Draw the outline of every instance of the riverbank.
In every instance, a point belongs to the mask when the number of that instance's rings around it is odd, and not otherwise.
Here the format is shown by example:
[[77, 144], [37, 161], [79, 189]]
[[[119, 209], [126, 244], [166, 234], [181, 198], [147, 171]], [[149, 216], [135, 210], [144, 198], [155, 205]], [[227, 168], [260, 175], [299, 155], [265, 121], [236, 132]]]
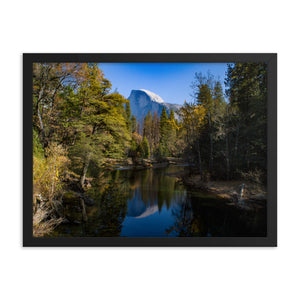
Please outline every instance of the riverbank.
[[[103, 171], [96, 179], [87, 178], [87, 182], [91, 182], [92, 188], [84, 188], [82, 192], [72, 190], [70, 185], [65, 184], [67, 189], [62, 197], [62, 206], [65, 219], [53, 232], [47, 235], [52, 237], [65, 236], [121, 236], [132, 237], [141, 236], [145, 237], [180, 236], [246, 236], [255, 234], [260, 237], [265, 234], [264, 216], [266, 206], [264, 201], [257, 203], [250, 201], [241, 202], [223, 198], [212, 192], [208, 192], [188, 185], [179, 180], [179, 177], [191, 178], [194, 167], [184, 167], [176, 165], [170, 165], [164, 168], [146, 168], [142, 170]], [[78, 178], [71, 177], [70, 181], [79, 183]]]
[[167, 157], [159, 161], [152, 159], [139, 159], [134, 161], [130, 158], [121, 160], [113, 159], [106, 159], [104, 163], [103, 164], [103, 168], [107, 170], [123, 170], [138, 169], [136, 170], [151, 168], [161, 168], [166, 167], [170, 165], [188, 165], [186, 162], [179, 158], [171, 157]]
[[[200, 191], [214, 195], [225, 200], [230, 205], [237, 205], [247, 207], [265, 205], [267, 197], [267, 191], [266, 186], [245, 180], [234, 180], [226, 181], [222, 180], [206, 181], [201, 180], [200, 175], [191, 173], [190, 168], [185, 168], [177, 172], [168, 172], [164, 174], [167, 176], [175, 177], [176, 182], [183, 184], [191, 190]], [[119, 170], [137, 170], [161, 168], [165, 168], [171, 165], [178, 166], [190, 166], [179, 158], [166, 158], [164, 162], [160, 162], [148, 159], [141, 159], [137, 162], [133, 163], [131, 159], [121, 160], [107, 159], [104, 170], [108, 171]], [[95, 178], [86, 178], [83, 190], [79, 186], [79, 175], [76, 179], [73, 175], [69, 180], [68, 185], [69, 189], [84, 194], [88, 189], [92, 187], [92, 182]]]
[[[212, 181], [204, 182], [200, 180], [200, 175], [191, 175], [193, 176], [185, 177], [181, 178], [184, 184], [194, 188], [205, 190], [214, 193], [220, 197], [227, 199], [237, 199], [241, 197], [245, 200], [266, 200], [267, 193], [266, 192], [266, 188], [262, 185], [249, 182], [241, 180], [223, 181]], [[243, 186], [243, 191], [242, 195], [240, 195], [242, 184]]]
[[[126, 171], [121, 173], [127, 174], [126, 170], [133, 169], [134, 178], [139, 178], [141, 172], [155, 172], [166, 180], [159, 179], [160, 184], [164, 186], [164, 190], [171, 181], [166, 177], [173, 177], [173, 184], [169, 185], [170, 189], [182, 184], [186, 190], [198, 199], [202, 199], [203, 195], [209, 199], [223, 199], [217, 203], [222, 207], [227, 206], [232, 206], [238, 209], [255, 211], [266, 207], [266, 202], [267, 194], [264, 186], [243, 180], [221, 181], [202, 181], [199, 175], [193, 173], [194, 169], [189, 167], [183, 168], [180, 166], [189, 166], [182, 161], [171, 158], [170, 160], [162, 162], [156, 162], [149, 160], [142, 160], [137, 164], [120, 165], [120, 161], [112, 160], [103, 171], [101, 177], [93, 178], [86, 177], [83, 188], [80, 184], [80, 176], [71, 172], [66, 173], [64, 184], [64, 190], [60, 197], [55, 202], [55, 211], [46, 199], [39, 198], [39, 214], [33, 217], [36, 225], [36, 235], [47, 235], [56, 227], [61, 224], [80, 224], [85, 223], [94, 218], [95, 212], [98, 210], [94, 191], [88, 191], [95, 185], [103, 186], [108, 192], [107, 172], [117, 170]], [[153, 179], [148, 187], [149, 191], [156, 190], [153, 186]], [[131, 180], [135, 185], [140, 184], [140, 180]], [[145, 171], [138, 172], [134, 172], [134, 170], [143, 170]], [[43, 213], [43, 218], [36, 217]], [[100, 187], [99, 192], [104, 192]], [[168, 199], [168, 193], [164, 200]], [[152, 168], [157, 170], [147, 170]], [[113, 198], [118, 197], [114, 194]], [[177, 182], [174, 186], [174, 181]], [[104, 183], [99, 185], [99, 182]]]
[[191, 174], [187, 172], [181, 171], [183, 172], [170, 173], [166, 175], [170, 176], [175, 177], [177, 182], [181, 183], [186, 186], [192, 191], [200, 191], [211, 194], [220, 198], [227, 202], [228, 205], [233, 205], [244, 208], [248, 209], [252, 209], [261, 208], [265, 206], [267, 198], [267, 189], [264, 185], [243, 180], [238, 180], [224, 181], [220, 180], [210, 181], [205, 182], [201, 180], [200, 175]]

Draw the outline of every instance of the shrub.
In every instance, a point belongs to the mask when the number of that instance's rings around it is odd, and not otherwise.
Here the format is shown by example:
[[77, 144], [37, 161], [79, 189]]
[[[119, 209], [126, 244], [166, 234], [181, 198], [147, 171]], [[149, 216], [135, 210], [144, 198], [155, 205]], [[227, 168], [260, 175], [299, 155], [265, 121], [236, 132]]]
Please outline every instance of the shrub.
[[34, 128], [33, 131], [33, 153], [34, 157], [44, 157], [44, 150], [42, 145], [39, 139], [37, 131]]
[[50, 233], [53, 229], [63, 221], [61, 210], [62, 206], [61, 197], [63, 193], [63, 179], [67, 170], [69, 160], [66, 155], [66, 151], [62, 146], [55, 144], [51, 144], [45, 151], [46, 156], [38, 155], [34, 154], [33, 161], [33, 213], [34, 211], [33, 220], [33, 236], [43, 236]]
[[49, 201], [51, 201], [56, 197], [62, 192], [63, 186], [62, 180], [66, 172], [69, 161], [66, 150], [60, 145], [52, 144], [45, 151], [46, 157], [33, 156], [33, 194], [41, 194], [41, 196]]
[[256, 169], [255, 170], [251, 170], [246, 172], [240, 172], [242, 178], [247, 181], [258, 184], [262, 184], [264, 181], [264, 172], [262, 170]]

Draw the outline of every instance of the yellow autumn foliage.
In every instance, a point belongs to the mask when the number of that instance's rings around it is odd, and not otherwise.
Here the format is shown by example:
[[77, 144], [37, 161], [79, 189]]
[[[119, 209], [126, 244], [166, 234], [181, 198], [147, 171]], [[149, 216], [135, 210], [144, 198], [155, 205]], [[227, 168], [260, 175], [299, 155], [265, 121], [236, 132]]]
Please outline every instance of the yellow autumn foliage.
[[44, 198], [49, 201], [51, 201], [60, 194], [63, 188], [62, 180], [69, 164], [69, 159], [66, 150], [60, 145], [54, 144], [50, 144], [45, 153], [45, 157], [41, 157], [33, 156], [33, 195], [40, 194]]

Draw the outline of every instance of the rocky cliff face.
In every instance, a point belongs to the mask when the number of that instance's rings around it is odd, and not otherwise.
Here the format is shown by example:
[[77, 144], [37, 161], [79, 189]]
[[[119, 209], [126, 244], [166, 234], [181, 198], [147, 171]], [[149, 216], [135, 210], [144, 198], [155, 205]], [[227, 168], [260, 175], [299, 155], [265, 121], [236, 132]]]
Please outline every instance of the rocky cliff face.
[[[150, 109], [152, 116], [156, 111], [159, 117], [164, 106], [168, 114], [168, 116], [172, 108], [175, 112], [182, 106], [177, 104], [172, 104], [164, 102], [162, 98], [154, 93], [143, 89], [139, 90], [132, 90], [130, 96], [127, 98], [130, 100], [131, 112], [135, 115], [138, 121], [139, 119], [141, 122], [148, 113]], [[175, 115], [176, 117], [176, 112]]]

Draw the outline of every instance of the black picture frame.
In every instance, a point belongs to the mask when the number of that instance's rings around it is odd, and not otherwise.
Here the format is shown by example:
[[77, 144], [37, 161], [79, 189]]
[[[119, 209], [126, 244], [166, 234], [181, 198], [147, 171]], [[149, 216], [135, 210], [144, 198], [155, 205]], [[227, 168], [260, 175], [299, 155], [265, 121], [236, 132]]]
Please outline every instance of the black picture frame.
[[[119, 53], [101, 54], [51, 54], [25, 53], [23, 56], [23, 246], [61, 246], [65, 247], [74, 246], [119, 246], [123, 247], [137, 246], [141, 247], [158, 246], [169, 247], [174, 246], [178, 247], [221, 246], [277, 246], [277, 54], [273, 53], [229, 53], [223, 54], [219, 53], [209, 54], [187, 53], [129, 53], [123, 54]], [[268, 136], [267, 140], [268, 148], [268, 152], [267, 162], [268, 168], [267, 191], [267, 237], [175, 237], [157, 238], [125, 237], [81, 237], [35, 238], [32, 234], [32, 181], [33, 177], [32, 136], [32, 85], [33, 63], [36, 62], [139, 62], [178, 62], [219, 63], [250, 62], [267, 63], [268, 97], [267, 109], [268, 121]]]

